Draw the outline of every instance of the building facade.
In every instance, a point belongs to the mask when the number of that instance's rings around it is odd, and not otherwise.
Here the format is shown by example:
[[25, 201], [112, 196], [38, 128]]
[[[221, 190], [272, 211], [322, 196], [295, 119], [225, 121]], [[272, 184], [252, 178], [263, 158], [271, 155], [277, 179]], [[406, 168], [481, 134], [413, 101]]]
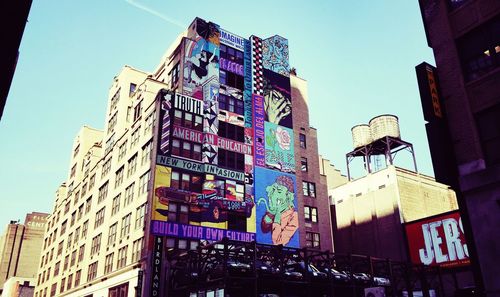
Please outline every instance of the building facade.
[[104, 132], [84, 127], [75, 139], [67, 181], [57, 191], [54, 211], [49, 218], [35, 292], [36, 297], [54, 296], [129, 295], [140, 292], [155, 295], [168, 294], [165, 287], [168, 267], [164, 255], [171, 251], [195, 249], [200, 245], [225, 238], [291, 247], [309, 247], [313, 249], [332, 250], [333, 246], [325, 176], [320, 174], [316, 130], [309, 126], [307, 103], [307, 82], [290, 72], [288, 57], [288, 41], [278, 35], [263, 40], [255, 36], [245, 39], [222, 29], [218, 25], [196, 18], [167, 51], [154, 72], [147, 73], [125, 66], [110, 88]]
[[30, 279], [35, 277], [37, 273], [37, 268], [32, 264], [38, 262], [43, 243], [44, 233], [48, 214], [44, 213], [35, 212], [27, 214], [23, 225], [15, 222], [8, 224], [4, 233], [0, 238], [0, 287], [2, 287], [7, 280], [13, 277], [20, 277]]
[[[420, 79], [422, 102], [424, 109], [424, 116], [428, 122], [427, 131], [437, 180], [441, 181], [448, 178], [446, 182], [453, 186], [457, 192], [458, 200], [471, 253], [471, 260], [474, 268], [476, 284], [480, 293], [484, 292], [489, 296], [500, 296], [500, 268], [497, 264], [500, 247], [500, 239], [497, 228], [500, 222], [498, 198], [500, 191], [500, 63], [500, 44], [498, 39], [500, 24], [500, 3], [496, 1], [474, 0], [419, 0], [420, 6], [428, 44], [433, 50], [437, 68], [426, 67], [434, 91], [429, 97], [424, 94]], [[447, 155], [453, 158], [441, 158]]]

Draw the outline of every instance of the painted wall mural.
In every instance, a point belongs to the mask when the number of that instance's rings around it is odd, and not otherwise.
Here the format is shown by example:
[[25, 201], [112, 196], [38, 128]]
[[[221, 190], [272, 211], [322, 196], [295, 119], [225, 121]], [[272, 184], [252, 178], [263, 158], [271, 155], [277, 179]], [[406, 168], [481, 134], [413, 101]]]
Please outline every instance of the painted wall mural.
[[295, 162], [294, 153], [293, 130], [285, 127], [279, 126], [273, 123], [265, 122], [265, 162], [267, 167], [285, 172], [295, 172]]
[[221, 43], [235, 48], [239, 50], [244, 51], [244, 43], [245, 39], [239, 36], [229, 32], [222, 29], [218, 29], [220, 30], [220, 41]]
[[299, 247], [299, 234], [298, 230], [299, 226], [297, 197], [296, 190], [296, 181], [294, 175], [284, 173], [268, 169], [260, 168], [255, 168], [255, 184], [259, 185], [255, 190], [257, 229], [257, 242], [260, 243], [277, 245], [281, 244], [291, 247]]
[[220, 87], [220, 91], [219, 89], [220, 94], [226, 95], [238, 100], [243, 100], [243, 92], [240, 90], [239, 89], [224, 85], [225, 84], [221, 84]]
[[160, 121], [159, 130], [160, 128], [158, 140], [159, 141], [158, 146], [158, 154], [166, 154], [169, 152], [170, 142], [170, 113], [172, 98], [174, 95], [173, 93], [165, 90], [160, 90], [158, 95], [160, 102]]
[[200, 38], [194, 41], [193, 40], [185, 39], [185, 47], [183, 89], [184, 94], [200, 99], [203, 99], [203, 90], [205, 85], [216, 84], [218, 83], [219, 69], [219, 46], [208, 41], [200, 37]]
[[289, 77], [285, 77], [265, 69], [264, 72], [264, 92], [265, 106], [265, 120], [269, 122], [289, 128], [293, 128], [292, 117], [292, 107], [290, 87], [290, 81]]
[[253, 123], [252, 114], [252, 52], [251, 45], [250, 41], [245, 39], [244, 42], [244, 88], [243, 95], [244, 105], [245, 127], [251, 128]]
[[262, 39], [255, 36], [251, 36], [252, 58], [252, 67], [253, 65], [252, 80], [253, 83], [252, 94], [263, 95], [263, 67], [262, 62], [263, 64], [262, 57], [263, 57], [262, 52]]
[[172, 169], [169, 167], [158, 165], [156, 165], [155, 172], [154, 189], [152, 219], [155, 220], [166, 221], [168, 213], [168, 202], [170, 198], [167, 195], [168, 189], [170, 188], [171, 176]]
[[238, 114], [222, 110], [220, 110], [218, 115], [218, 119], [219, 121], [223, 121], [228, 123], [242, 127], [246, 126], [245, 125], [245, 121], [244, 117]]
[[265, 121], [264, 100], [263, 96], [253, 95], [254, 111], [254, 162], [255, 166], [265, 167], [265, 135], [264, 131], [265, 127], [264, 123]]
[[[204, 122], [203, 126], [204, 132], [210, 134], [217, 135], [218, 131], [218, 103], [215, 101], [204, 101]], [[212, 144], [204, 140], [202, 148], [202, 161], [205, 163], [212, 164], [216, 165], [218, 163], [217, 159], [217, 155], [218, 149], [216, 145]]]
[[288, 77], [290, 69], [289, 64], [289, 59], [288, 40], [280, 36], [276, 35], [267, 39], [263, 40], [262, 46], [263, 60], [263, 67], [274, 72]]
[[211, 22], [207, 22], [203, 19], [197, 18], [196, 21], [196, 28], [195, 28], [197, 36], [195, 37], [199, 38], [200, 37], [218, 46], [220, 45], [220, 29], [219, 25], [216, 24]]

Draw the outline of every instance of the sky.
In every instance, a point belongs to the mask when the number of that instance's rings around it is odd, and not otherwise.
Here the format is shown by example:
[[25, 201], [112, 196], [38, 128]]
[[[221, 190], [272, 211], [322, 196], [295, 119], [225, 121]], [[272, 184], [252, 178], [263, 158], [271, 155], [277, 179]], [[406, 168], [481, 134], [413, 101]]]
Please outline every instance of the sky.
[[[310, 125], [318, 129], [319, 153], [332, 162], [342, 173], [346, 174], [345, 154], [353, 150], [351, 128], [382, 114], [393, 114], [399, 117], [402, 139], [414, 144], [419, 172], [429, 175], [433, 174], [414, 67], [424, 61], [434, 64], [433, 53], [427, 45], [417, 1], [385, 0], [345, 1], [341, 0], [309, 1], [203, 1], [141, 0], [117, 1], [88, 0], [84, 1], [33, 1], [21, 44], [18, 63], [0, 125], [0, 197], [3, 206], [0, 210], [0, 225], [19, 219], [23, 223], [26, 213], [34, 211], [51, 212], [57, 187], [67, 179], [73, 139], [84, 124], [103, 130], [108, 91], [114, 78], [125, 64], [147, 72], [154, 71], [165, 51], [175, 39], [197, 16], [220, 25], [223, 29], [244, 37], [254, 35], [264, 38], [277, 34], [289, 39], [290, 65], [296, 68], [298, 76], [308, 81]], [[411, 169], [409, 153], [400, 152], [394, 161], [396, 165]], [[362, 163], [356, 161], [350, 166], [356, 174], [361, 174]]]

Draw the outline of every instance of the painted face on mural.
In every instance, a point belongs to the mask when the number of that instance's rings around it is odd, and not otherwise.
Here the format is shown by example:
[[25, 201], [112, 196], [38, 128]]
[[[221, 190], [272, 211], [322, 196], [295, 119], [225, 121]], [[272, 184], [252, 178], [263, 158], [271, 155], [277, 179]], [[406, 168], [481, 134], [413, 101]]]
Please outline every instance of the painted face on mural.
[[285, 97], [282, 93], [277, 90], [272, 90], [266, 94], [264, 99], [264, 106], [268, 121], [275, 124], [279, 124], [282, 119], [290, 115], [292, 109], [291, 102], [289, 99]]
[[272, 230], [272, 238], [273, 244], [281, 244], [286, 245], [290, 240], [298, 228], [298, 214], [294, 207], [294, 188], [293, 181], [290, 177], [284, 176], [278, 176], [275, 182], [267, 187], [266, 186], [267, 200], [261, 197], [258, 201], [258, 205], [262, 203], [266, 206], [266, 214], [262, 217], [261, 228], [264, 233], [267, 233]]

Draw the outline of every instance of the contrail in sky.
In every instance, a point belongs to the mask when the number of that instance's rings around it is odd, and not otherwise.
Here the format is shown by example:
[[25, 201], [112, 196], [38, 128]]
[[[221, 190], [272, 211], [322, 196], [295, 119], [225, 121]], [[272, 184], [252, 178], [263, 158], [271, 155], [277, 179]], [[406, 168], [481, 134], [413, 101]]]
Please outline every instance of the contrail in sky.
[[184, 29], [186, 28], [186, 26], [173, 19], [170, 18], [150, 8], [134, 1], [132, 0], [125, 0], [127, 3], [147, 12], [160, 18], [169, 23]]

